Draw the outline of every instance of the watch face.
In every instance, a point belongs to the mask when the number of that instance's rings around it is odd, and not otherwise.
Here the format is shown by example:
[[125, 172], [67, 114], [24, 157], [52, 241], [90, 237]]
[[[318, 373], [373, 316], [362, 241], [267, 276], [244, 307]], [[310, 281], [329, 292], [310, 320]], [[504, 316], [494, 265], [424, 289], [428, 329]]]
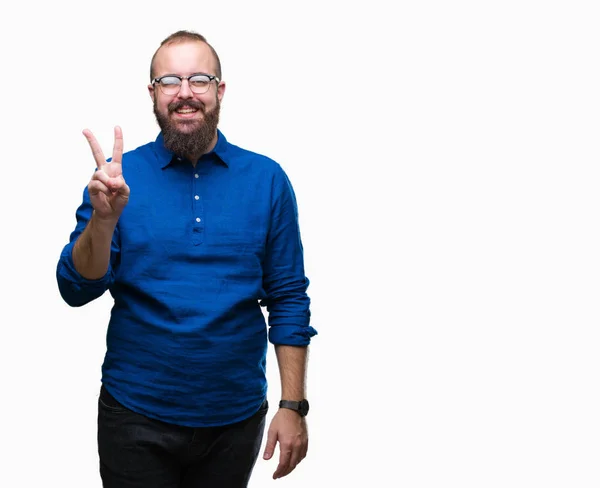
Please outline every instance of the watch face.
[[302, 400], [300, 403], [299, 407], [299, 411], [302, 416], [306, 416], [308, 414], [309, 408], [309, 404], [307, 400]]

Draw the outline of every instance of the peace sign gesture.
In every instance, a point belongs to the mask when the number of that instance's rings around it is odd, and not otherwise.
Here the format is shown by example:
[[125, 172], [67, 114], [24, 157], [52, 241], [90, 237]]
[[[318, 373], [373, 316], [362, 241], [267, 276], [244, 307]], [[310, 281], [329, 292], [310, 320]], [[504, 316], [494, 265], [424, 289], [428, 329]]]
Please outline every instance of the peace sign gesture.
[[101, 148], [95, 137], [89, 129], [85, 129], [83, 133], [89, 144], [96, 162], [97, 168], [88, 185], [88, 191], [93, 208], [98, 217], [116, 222], [120, 216], [129, 199], [130, 190], [123, 177], [122, 172], [123, 138], [121, 127], [117, 126], [114, 130], [114, 142], [113, 153], [111, 162], [107, 163]]

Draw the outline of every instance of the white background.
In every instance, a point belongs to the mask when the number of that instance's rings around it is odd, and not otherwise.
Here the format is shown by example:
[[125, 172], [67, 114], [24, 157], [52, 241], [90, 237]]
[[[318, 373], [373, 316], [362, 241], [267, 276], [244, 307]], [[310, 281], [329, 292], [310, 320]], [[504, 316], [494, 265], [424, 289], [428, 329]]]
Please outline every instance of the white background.
[[[56, 261], [75, 224], [75, 210], [95, 165], [81, 130], [91, 128], [109, 156], [114, 125], [122, 125], [126, 151], [155, 138], [158, 131], [146, 89], [150, 58], [162, 39], [181, 28], [202, 32], [220, 53], [226, 87], [221, 128], [231, 142], [277, 159], [290, 176], [298, 197], [315, 329], [309, 365], [310, 443], [308, 458], [286, 479], [271, 481], [277, 460], [257, 462], [250, 488], [353, 486], [424, 488], [600, 487], [599, 302], [600, 285], [599, 178], [600, 89], [599, 17], [595, 2], [571, 1], [254, 2], [161, 2], [18, 2], [0, 14], [2, 129], [2, 291], [0, 487], [100, 487], [96, 446], [96, 408], [110, 300], [109, 294], [80, 309], [69, 308], [59, 297], [55, 279]], [[279, 400], [279, 380], [272, 350], [268, 358], [271, 405]]]

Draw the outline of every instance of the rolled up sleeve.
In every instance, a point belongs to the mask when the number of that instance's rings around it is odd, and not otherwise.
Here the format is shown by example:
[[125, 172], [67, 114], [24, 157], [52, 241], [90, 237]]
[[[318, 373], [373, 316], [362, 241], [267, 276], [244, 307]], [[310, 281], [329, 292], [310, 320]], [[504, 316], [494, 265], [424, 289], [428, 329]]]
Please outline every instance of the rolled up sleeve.
[[274, 344], [301, 346], [307, 346], [317, 332], [310, 324], [310, 299], [306, 292], [310, 282], [305, 275], [303, 249], [300, 232], [296, 198], [291, 184], [286, 174], [281, 169], [274, 177], [273, 188], [272, 216], [267, 241], [263, 272], [263, 287], [266, 296], [261, 303], [268, 310], [269, 341]]
[[87, 225], [91, 217], [93, 209], [90, 203], [87, 188], [84, 192], [83, 201], [76, 213], [77, 224], [75, 229], [70, 236], [69, 243], [63, 247], [57, 266], [56, 275], [59, 291], [64, 301], [72, 307], [78, 307], [86, 304], [102, 295], [114, 283], [115, 265], [119, 253], [118, 238], [118, 228], [114, 233], [111, 246], [111, 259], [107, 272], [102, 278], [95, 280], [86, 279], [75, 268], [72, 256], [73, 248], [76, 241]]

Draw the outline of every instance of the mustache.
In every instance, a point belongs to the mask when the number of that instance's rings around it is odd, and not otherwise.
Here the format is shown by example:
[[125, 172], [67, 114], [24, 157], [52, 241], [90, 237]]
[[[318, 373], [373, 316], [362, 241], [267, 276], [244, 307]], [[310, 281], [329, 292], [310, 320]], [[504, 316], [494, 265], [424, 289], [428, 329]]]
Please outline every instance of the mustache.
[[191, 99], [186, 101], [181, 100], [173, 102], [168, 105], [168, 109], [169, 113], [171, 113], [181, 108], [185, 107], [189, 107], [200, 111], [203, 113], [205, 113], [204, 105], [196, 100]]

